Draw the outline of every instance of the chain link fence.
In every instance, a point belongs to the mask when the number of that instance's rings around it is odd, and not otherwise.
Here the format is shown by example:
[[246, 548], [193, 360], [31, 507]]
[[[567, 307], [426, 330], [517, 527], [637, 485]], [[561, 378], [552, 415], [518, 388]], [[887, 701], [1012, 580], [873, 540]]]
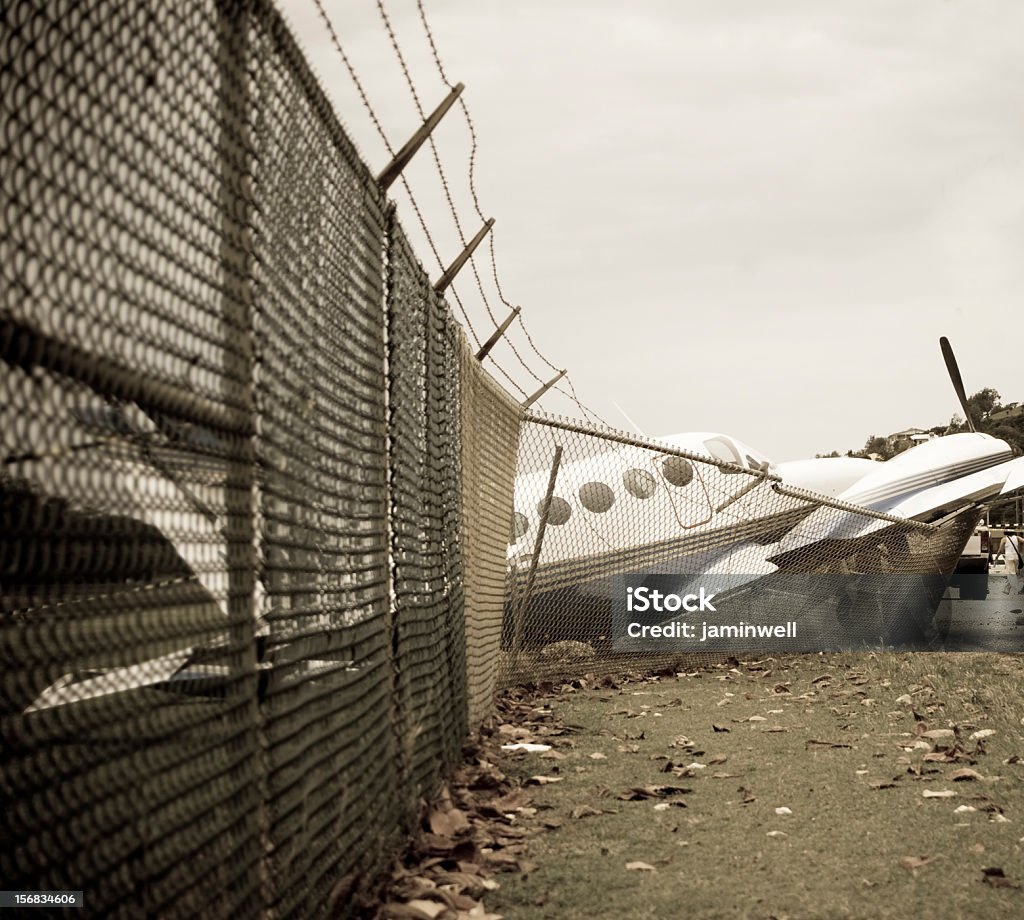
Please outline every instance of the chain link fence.
[[[85, 890], [87, 910], [110, 916], [311, 916], [344, 911], [349, 882], [384, 867], [418, 820], [420, 798], [431, 796], [493, 692], [519, 411], [482, 373], [444, 302], [434, 294], [369, 170], [355, 152], [288, 30], [268, 1], [193, 0], [172, 4], [92, 1], [4, 4], [1, 61], [3, 211], [0, 215], [0, 718], [1, 876], [6, 888]], [[492, 414], [497, 420], [486, 448], [461, 434]], [[504, 457], [495, 469], [481, 469], [477, 452]]]
[[[700, 455], [610, 430], [533, 413], [526, 418], [520, 434], [512, 541], [510, 548], [501, 678], [504, 683], [685, 666], [741, 651], [762, 655], [757, 643], [630, 643], [616, 620], [616, 592], [624, 596], [624, 575], [655, 579], [650, 584], [673, 589], [702, 586], [719, 594], [714, 620], [733, 618], [755, 626], [800, 619], [800, 636], [772, 640], [771, 650], [808, 651], [893, 646], [932, 648], [942, 645], [944, 622], [935, 615], [949, 575], [982, 511], [973, 505], [932, 524], [908, 521], [786, 486], [766, 469], [751, 469], [739, 454], [729, 460], [713, 458], [730, 450], [727, 440], [713, 434]], [[672, 619], [664, 612], [651, 625]]]
[[[750, 585], [773, 577], [766, 616], [801, 606], [824, 610], [819, 640], [852, 646], [878, 638], [934, 642], [937, 626], [927, 607], [979, 514], [973, 507], [936, 524], [913, 524], [784, 487], [773, 475], [599, 428], [524, 413], [486, 373], [414, 255], [386, 199], [344, 132], [293, 38], [268, 0], [184, 0], [172, 3], [55, 0], [4, 4], [0, 61], [3, 143], [0, 147], [0, 660], [0, 875], [7, 889], [84, 890], [88, 911], [117, 917], [344, 915], [350, 890], [383, 867], [418, 824], [420, 801], [435, 792], [469, 729], [485, 718], [502, 683], [675, 665], [694, 656], [628, 649], [614, 639], [613, 578], [632, 572], [742, 579], [736, 601], [751, 616]], [[828, 579], [897, 574], [903, 587], [864, 617], [850, 615], [851, 595]], [[776, 576], [814, 577], [815, 590], [800, 591]]]

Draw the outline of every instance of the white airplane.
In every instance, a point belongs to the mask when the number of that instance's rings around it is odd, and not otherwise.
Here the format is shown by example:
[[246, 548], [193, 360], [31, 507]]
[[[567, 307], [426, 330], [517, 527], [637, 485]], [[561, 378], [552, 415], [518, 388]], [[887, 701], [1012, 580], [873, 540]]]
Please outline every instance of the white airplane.
[[[551, 502], [544, 514], [551, 469], [542, 469], [517, 477], [512, 535], [508, 553], [515, 590], [508, 609], [526, 621], [520, 636], [535, 644], [587, 635], [607, 638], [607, 615], [591, 630], [575, 616], [560, 617], [545, 610], [595, 609], [590, 600], [610, 599], [612, 574], [671, 572], [719, 576], [733, 588], [777, 572], [822, 572], [830, 560], [855, 555], [861, 569], [871, 568], [864, 553], [886, 554], [886, 571], [932, 571], [948, 577], [985, 502], [1024, 489], [1024, 458], [1014, 458], [1007, 442], [973, 430], [968, 403], [948, 340], [939, 342], [971, 431], [934, 438], [881, 463], [862, 458], [819, 458], [774, 464], [760, 452], [732, 436], [704, 431], [673, 435], [658, 441], [685, 454], [666, 454], [635, 439], [556, 467]], [[885, 547], [901, 520], [938, 525], [929, 549], [922, 547], [898, 560]]]
[[[927, 522], [993, 497], [1024, 488], [1024, 459], [1011, 460], [1007, 443], [980, 433], [951, 435], [925, 443], [884, 464], [853, 458], [826, 458], [774, 464], [760, 452], [728, 434], [691, 432], [662, 440], [677, 452], [668, 456], [638, 440], [559, 467], [536, 577], [535, 596], [563, 588], [607, 594], [607, 578], [593, 588], [596, 576], [684, 558], [691, 572], [762, 576], [785, 570], [788, 559], [836, 539], [853, 543], [888, 527], [891, 520], [838, 510], [800, 494], [780, 494], [779, 488], [804, 490], [896, 517]], [[212, 468], [210, 477], [184, 476], [174, 469], [196, 452], [217, 455], [217, 445], [189, 442], [215, 435], [194, 429], [179, 443], [156, 436], [158, 426], [128, 406], [113, 412], [77, 412], [76, 420], [99, 437], [97, 450], [109, 439], [161, 445], [144, 451], [133, 464], [121, 461], [110, 468], [110, 508], [83, 509], [74, 500], [48, 497], [27, 480], [0, 479], [0, 492], [32, 518], [46, 502], [59, 504], [65, 518], [86, 528], [112, 515], [154, 551], [159, 574], [181, 580], [191, 623], [202, 622], [210, 641], [185, 647], [164, 643], [142, 661], [65, 673], [15, 707], [28, 713], [140, 688], [216, 696], [231, 678], [222, 652], [228, 643], [226, 601], [229, 588], [225, 523], [212, 509], [223, 505], [222, 472]], [[534, 546], [550, 471], [519, 475], [515, 485], [515, 533], [509, 549], [509, 560], [525, 575]], [[66, 450], [20, 458], [18, 468], [35, 467], [38, 482], [75, 482]], [[316, 673], [350, 669], [351, 662], [313, 655], [300, 663]], [[146, 581], [146, 572], [108, 572], [102, 577], [116, 590], [118, 579]], [[60, 568], [44, 573], [47, 580], [61, 582]], [[256, 580], [257, 608], [263, 607], [261, 584]], [[17, 582], [17, 572], [8, 572], [8, 585]]]

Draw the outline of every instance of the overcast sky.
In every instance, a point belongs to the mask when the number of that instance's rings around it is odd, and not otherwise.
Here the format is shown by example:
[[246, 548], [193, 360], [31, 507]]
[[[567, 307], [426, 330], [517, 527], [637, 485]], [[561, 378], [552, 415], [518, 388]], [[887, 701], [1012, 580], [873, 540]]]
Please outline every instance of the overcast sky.
[[[936, 342], [945, 333], [954, 343], [968, 392], [992, 385], [1008, 400], [1024, 400], [1024, 7], [1018, 0], [881, 2], [842, 0], [584, 2], [527, 0], [424, 0], [448, 78], [462, 82], [478, 136], [476, 185], [484, 213], [494, 217], [499, 278], [508, 301], [520, 305], [533, 339], [558, 367], [568, 367], [582, 401], [618, 427], [627, 427], [616, 401], [648, 435], [707, 429], [731, 433], [779, 460], [859, 447], [868, 435], [945, 422], [958, 408]], [[416, 110], [374, 0], [322, 0], [394, 148], [401, 146], [419, 122]], [[310, 0], [277, 0], [297, 32], [350, 134], [375, 172], [389, 159]], [[414, 0], [388, 0], [385, 6], [426, 109], [432, 109], [447, 91], [432, 59]], [[437, 129], [438, 146], [467, 237], [480, 225], [468, 189], [469, 133], [457, 107]], [[445, 263], [460, 247], [430, 152], [424, 147], [407, 175]], [[456, 285], [479, 337], [493, 328], [468, 267]], [[404, 223], [428, 272], [441, 273], [401, 194], [396, 194]], [[507, 312], [494, 289], [485, 247], [477, 261], [492, 310], [499, 319]], [[524, 390], [537, 385], [505, 347], [497, 358]], [[539, 377], [551, 375], [518, 333], [513, 340]], [[543, 405], [567, 414], [572, 407], [556, 397]]]

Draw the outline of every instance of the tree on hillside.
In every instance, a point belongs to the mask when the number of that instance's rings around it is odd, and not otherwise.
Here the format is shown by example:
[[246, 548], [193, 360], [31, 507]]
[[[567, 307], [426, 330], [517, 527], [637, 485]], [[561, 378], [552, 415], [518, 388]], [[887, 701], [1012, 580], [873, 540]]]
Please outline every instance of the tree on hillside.
[[886, 438], [872, 435], [866, 441], [863, 448], [859, 451], [847, 454], [854, 457], [867, 458], [872, 454], [875, 454], [886, 460], [893, 456], [892, 451]]
[[1015, 456], [1024, 455], [1024, 415], [1016, 418], [994, 422], [985, 421], [980, 428], [995, 437], [1000, 438], [1008, 443]]
[[1000, 408], [1000, 395], [995, 389], [986, 387], [969, 397], [968, 402], [972, 418], [977, 425], [979, 420], [985, 420], [994, 409]]
[[[991, 420], [991, 414], [1002, 407], [1000, 394], [994, 388], [985, 388], [968, 397], [968, 404], [976, 429], [1006, 441], [1016, 457], [1024, 454], [1024, 415], [1006, 419]], [[965, 420], [958, 414], [954, 414], [945, 433], [955, 433], [969, 430]]]
[[[978, 430], [1004, 440], [1009, 444], [1015, 457], [1024, 455], [1024, 414], [1010, 418], [990, 419], [991, 414], [1002, 408], [1000, 392], [987, 386], [968, 397], [968, 404], [974, 424]], [[871, 435], [860, 451], [847, 451], [846, 456], [866, 457], [870, 454], [876, 454], [887, 460], [911, 446], [910, 441], [899, 444], [893, 449], [885, 438]], [[939, 425], [928, 429], [931, 434], [938, 435], [950, 434], [970, 430], [961, 414], [955, 413], [947, 425]], [[834, 453], [818, 456], [834, 456]], [[1015, 402], [1007, 406], [1016, 406]]]
[[954, 413], [951, 418], [947, 426], [946, 425], [941, 434], [950, 434], [957, 433], [969, 430], [964, 418], [958, 413]]

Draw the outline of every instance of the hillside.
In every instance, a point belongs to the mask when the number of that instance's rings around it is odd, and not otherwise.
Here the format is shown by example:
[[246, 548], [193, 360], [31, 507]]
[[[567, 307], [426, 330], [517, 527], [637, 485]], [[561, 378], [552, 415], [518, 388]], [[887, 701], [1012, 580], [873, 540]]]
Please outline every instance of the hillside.
[[[1024, 455], [1024, 403], [1010, 402], [1003, 404], [999, 393], [992, 388], [984, 388], [968, 398], [970, 413], [977, 429], [1004, 440], [1010, 445], [1015, 457]], [[914, 445], [913, 439], [870, 435], [860, 450], [847, 450], [844, 455], [837, 451], [816, 455], [820, 457], [839, 456], [867, 457], [872, 456], [885, 461]], [[948, 423], [921, 430], [929, 435], [942, 435], [968, 430], [968, 425], [960, 414], [955, 414]]]

